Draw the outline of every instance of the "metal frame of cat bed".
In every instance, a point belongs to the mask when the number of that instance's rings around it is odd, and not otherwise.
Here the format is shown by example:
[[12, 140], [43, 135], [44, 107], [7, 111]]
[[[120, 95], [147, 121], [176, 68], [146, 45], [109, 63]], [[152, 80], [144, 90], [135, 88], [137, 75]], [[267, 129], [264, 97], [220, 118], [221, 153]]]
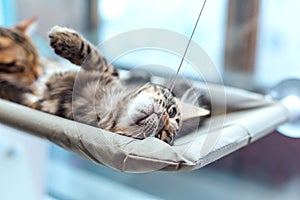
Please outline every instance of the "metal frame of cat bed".
[[257, 94], [233, 88], [225, 87], [225, 93], [227, 100], [226, 107], [229, 111], [220, 115], [213, 116], [211, 122], [218, 122], [221, 118], [222, 123], [206, 129], [206, 125], [194, 132], [177, 138], [173, 147], [155, 138], [148, 138], [140, 140], [120, 135], [97, 128], [35, 110], [31, 109], [27, 107], [3, 100], [0, 100], [0, 123], [19, 129], [29, 134], [37, 136], [48, 140], [87, 159], [102, 165], [122, 171], [131, 172], [172, 171], [188, 171], [200, 168], [216, 160], [249, 144], [271, 132], [279, 125], [287, 121], [289, 117], [289, 112], [281, 104], [268, 100], [262, 95]]

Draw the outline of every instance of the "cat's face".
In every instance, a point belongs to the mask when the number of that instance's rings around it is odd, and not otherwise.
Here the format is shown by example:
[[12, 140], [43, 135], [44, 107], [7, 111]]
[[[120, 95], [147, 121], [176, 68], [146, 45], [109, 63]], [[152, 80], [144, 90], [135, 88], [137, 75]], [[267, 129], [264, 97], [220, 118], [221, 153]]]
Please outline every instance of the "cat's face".
[[179, 102], [177, 98], [166, 88], [162, 86], [148, 84], [141, 88], [134, 93], [129, 99], [128, 106], [126, 110], [120, 118], [118, 125], [119, 127], [119, 133], [127, 135], [128, 132], [132, 137], [139, 138], [145, 138], [150, 136], [154, 136], [166, 142], [167, 143], [172, 144], [175, 136], [179, 129], [181, 124], [181, 111]]
[[16, 85], [24, 86], [28, 86], [32, 84], [39, 76], [41, 72], [40, 66], [38, 62], [38, 54], [33, 44], [30, 39], [26, 34], [26, 30], [30, 25], [33, 21], [27, 21], [22, 23], [12, 28], [7, 28], [1, 27], [0, 30], [0, 77], [1, 79]]

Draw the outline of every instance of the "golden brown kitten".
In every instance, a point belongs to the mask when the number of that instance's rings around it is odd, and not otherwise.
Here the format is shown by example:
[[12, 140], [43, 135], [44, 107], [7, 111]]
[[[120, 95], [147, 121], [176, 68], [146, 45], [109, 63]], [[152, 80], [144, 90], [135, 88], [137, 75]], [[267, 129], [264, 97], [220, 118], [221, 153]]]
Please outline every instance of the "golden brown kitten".
[[26, 33], [26, 31], [35, 20], [36, 19], [32, 19], [20, 23], [17, 25], [11, 28], [0, 27], [0, 98], [2, 98], [23, 104], [25, 103], [23, 95], [31, 92], [31, 86], [37, 79], [41, 73], [41, 67], [39, 61], [39, 57], [38, 52], [36, 48], [31, 40]]

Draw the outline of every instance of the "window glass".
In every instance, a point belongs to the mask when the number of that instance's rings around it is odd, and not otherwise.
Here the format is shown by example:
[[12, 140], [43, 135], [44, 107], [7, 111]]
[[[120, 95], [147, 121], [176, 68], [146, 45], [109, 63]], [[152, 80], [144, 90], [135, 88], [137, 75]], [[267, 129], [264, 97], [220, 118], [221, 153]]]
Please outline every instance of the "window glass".
[[[188, 38], [192, 31], [202, 5], [203, 1], [193, 0], [188, 2], [177, 0], [167, 0], [163, 1], [155, 0], [145, 0], [141, 1], [137, 0], [101, 0], [99, 4], [100, 30], [101, 41], [104, 41], [118, 34], [137, 29], [148, 28], [154, 28], [165, 29], [176, 32], [183, 35]], [[226, 16], [227, 0], [221, 0], [219, 1], [207, 1], [206, 5], [195, 34], [193, 40], [207, 52], [220, 71], [222, 70], [223, 60], [224, 38]], [[166, 52], [155, 52], [147, 51], [133, 55], [126, 59], [120, 61], [122, 65], [136, 66], [137, 63], [142, 64], [149, 59], [155, 60], [155, 64], [162, 64], [169, 63], [172, 68], [176, 69], [180, 62], [180, 57], [172, 55], [165, 55]], [[123, 43], [118, 43], [119, 47], [129, 45], [132, 41], [124, 39]], [[115, 51], [118, 46], [114, 45], [111, 51]], [[182, 51], [184, 50], [185, 46], [182, 46]]]
[[262, 0], [261, 3], [259, 21], [257, 53], [255, 79], [259, 83], [268, 86], [272, 86], [283, 79], [288, 78], [300, 77], [300, 61], [299, 57], [300, 53], [300, 26], [297, 25], [297, 21], [300, 17], [300, 2], [296, 0], [283, 1], [281, 0]]

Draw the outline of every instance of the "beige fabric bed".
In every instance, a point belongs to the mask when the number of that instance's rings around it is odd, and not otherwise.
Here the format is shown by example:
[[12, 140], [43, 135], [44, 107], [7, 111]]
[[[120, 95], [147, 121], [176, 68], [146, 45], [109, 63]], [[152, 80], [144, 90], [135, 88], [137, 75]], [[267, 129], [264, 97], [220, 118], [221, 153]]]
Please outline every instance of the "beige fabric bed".
[[176, 139], [174, 146], [171, 146], [155, 138], [149, 138], [142, 140], [138, 140], [120, 135], [65, 119], [2, 100], [0, 100], [0, 123], [8, 125], [22, 130], [26, 132], [46, 139], [66, 149], [97, 163], [122, 171], [130, 172], [169, 171], [187, 171], [200, 168], [240, 148], [249, 144], [271, 132], [279, 125], [288, 120], [288, 113], [286, 109], [279, 104], [265, 99], [264, 96], [237, 89], [226, 87], [225, 88], [215, 85], [210, 85], [209, 88], [214, 94], [223, 91], [226, 97], [226, 103], [223, 101], [214, 105], [226, 108], [227, 113], [222, 113], [214, 114], [210, 121], [209, 119], [202, 128], [197, 131], [182, 136]]

